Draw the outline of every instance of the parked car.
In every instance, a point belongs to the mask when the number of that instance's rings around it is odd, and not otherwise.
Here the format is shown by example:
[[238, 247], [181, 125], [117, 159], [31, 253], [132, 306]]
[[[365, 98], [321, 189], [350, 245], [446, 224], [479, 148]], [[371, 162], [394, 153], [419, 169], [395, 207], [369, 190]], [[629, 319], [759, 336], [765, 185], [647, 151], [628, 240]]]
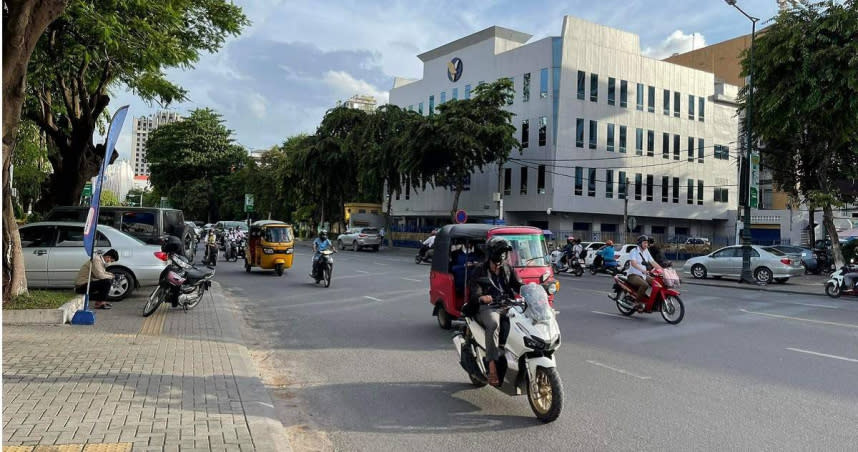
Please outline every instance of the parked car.
[[[55, 222], [34, 223], [22, 226], [20, 230], [21, 243], [24, 256], [28, 286], [32, 288], [73, 288], [79, 271], [87, 257], [83, 243], [84, 224], [79, 222]], [[159, 258], [160, 246], [147, 244], [133, 236], [106, 225], [99, 225], [96, 232], [95, 252], [105, 252], [113, 247], [119, 254], [119, 260], [107, 266], [107, 270], [115, 275], [114, 282], [108, 296], [108, 300], [120, 300], [131, 294], [135, 288], [157, 285], [162, 271], [166, 266], [166, 261]]]
[[679, 247], [679, 251], [685, 253], [698, 254], [711, 252], [711, 247], [710, 242], [708, 238], [694, 237], [688, 237]]
[[[185, 223], [184, 216], [182, 210], [150, 207], [125, 207], [107, 206], [100, 208], [99, 213], [98, 223], [112, 227], [135, 237], [148, 244], [160, 245], [164, 236], [172, 235], [181, 239], [185, 246], [185, 256], [193, 260], [195, 249], [190, 232]], [[88, 206], [64, 206], [52, 209], [46, 217], [46, 221], [56, 221], [85, 222], [88, 214]]]
[[592, 265], [594, 259], [598, 250], [605, 246], [605, 242], [596, 241], [598, 242], [581, 242], [582, 247], [586, 252], [584, 260], [584, 265], [587, 266]]
[[615, 251], [616, 249], [615, 258], [617, 259], [618, 267], [624, 271], [627, 270], [630, 265], [629, 262], [629, 255], [632, 250], [638, 245], [634, 244], [624, 244], [622, 245], [615, 245]]
[[344, 234], [340, 234], [337, 239], [337, 244], [340, 250], [350, 247], [353, 251], [357, 251], [362, 248], [369, 247], [374, 251], [378, 251], [381, 241], [378, 228], [369, 227], [349, 228]]
[[798, 246], [786, 245], [775, 245], [771, 247], [789, 255], [795, 255], [800, 257], [803, 266], [805, 267], [806, 273], [818, 273], [819, 269], [817, 255], [812, 249]]
[[[791, 257], [774, 248], [751, 245], [751, 271], [754, 277], [761, 283], [784, 283], [791, 277], [796, 277], [805, 274], [800, 259]], [[692, 258], [687, 261], [682, 271], [697, 279], [701, 279], [709, 277], [740, 277], [742, 269], [743, 251], [743, 245], [725, 247], [707, 255]]]

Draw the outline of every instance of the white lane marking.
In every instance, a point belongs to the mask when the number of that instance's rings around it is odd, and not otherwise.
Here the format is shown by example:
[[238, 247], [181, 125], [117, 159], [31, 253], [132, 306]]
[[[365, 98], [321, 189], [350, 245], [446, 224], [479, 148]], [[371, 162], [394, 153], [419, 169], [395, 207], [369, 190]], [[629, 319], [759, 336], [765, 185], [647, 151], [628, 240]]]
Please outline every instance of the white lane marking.
[[802, 318], [780, 315], [759, 312], [740, 309], [741, 313], [742, 312], [776, 318], [792, 320], [808, 322], [809, 323], [813, 323], [851, 328], [858, 328], [858, 325], [833, 322]]
[[644, 380], [648, 380], [652, 378], [648, 376], [643, 376], [632, 373], [622, 369], [616, 368], [596, 361], [588, 360], [586, 362], [591, 364], [597, 366], [604, 368], [626, 375], [639, 379]]
[[824, 357], [836, 359], [849, 362], [853, 362], [858, 363], [858, 359], [847, 358], [845, 357], [834, 355], [816, 352], [801, 349], [793, 348], [785, 348], [788, 350], [803, 353]]
[[380, 302], [383, 300], [374, 297], [368, 296], [364, 296], [363, 298], [378, 302]]
[[387, 266], [390, 264], [385, 264], [377, 262], [372, 263], [375, 265], [383, 266]]
[[831, 309], [835, 309], [836, 310], [840, 309], [839, 307], [826, 305], [817, 304], [799, 303], [789, 303], [792, 304], [804, 306]]
[[617, 317], [625, 319], [632, 319], [632, 317], [630, 316], [624, 316], [617, 314], [609, 313], [598, 311], [591, 311], [592, 313], [606, 316]]
[[401, 279], [416, 282], [422, 282], [422, 280], [410, 278], [405, 277], [401, 277]]
[[368, 274], [370, 272], [361, 270], [356, 270], [356, 272], [364, 274]]

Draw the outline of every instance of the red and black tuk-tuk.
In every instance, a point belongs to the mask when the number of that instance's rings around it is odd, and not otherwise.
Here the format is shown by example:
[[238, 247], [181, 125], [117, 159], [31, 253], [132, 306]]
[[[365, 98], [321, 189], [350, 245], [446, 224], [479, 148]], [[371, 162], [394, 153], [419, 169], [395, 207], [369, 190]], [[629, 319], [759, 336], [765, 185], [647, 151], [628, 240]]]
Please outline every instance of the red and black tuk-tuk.
[[442, 227], [436, 235], [433, 247], [434, 251], [430, 276], [430, 303], [434, 306], [433, 315], [437, 317], [439, 326], [444, 329], [450, 329], [452, 320], [461, 317], [461, 310], [468, 298], [469, 288], [468, 281], [472, 268], [486, 261], [484, 246], [487, 240], [495, 236], [501, 236], [510, 242], [512, 249], [507, 260], [525, 283], [536, 283], [542, 285], [549, 295], [549, 301], [553, 305], [554, 294], [559, 290], [559, 282], [555, 279], [542, 229], [533, 227], [521, 226], [499, 226], [476, 224], [455, 224]]

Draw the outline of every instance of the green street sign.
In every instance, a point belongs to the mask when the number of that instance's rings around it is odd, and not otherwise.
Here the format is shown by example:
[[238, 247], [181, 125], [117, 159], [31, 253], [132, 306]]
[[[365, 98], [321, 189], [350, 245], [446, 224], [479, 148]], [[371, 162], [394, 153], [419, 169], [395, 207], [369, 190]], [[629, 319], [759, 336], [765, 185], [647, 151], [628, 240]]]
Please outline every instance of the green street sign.
[[245, 194], [245, 202], [244, 209], [246, 213], [254, 212], [254, 195], [252, 194]]
[[82, 196], [85, 197], [90, 197], [92, 194], [92, 186], [91, 182], [87, 182], [84, 187], [83, 189]]
[[759, 208], [759, 189], [760, 167], [760, 155], [758, 151], [752, 151], [750, 159], [750, 173], [749, 196], [749, 202], [751, 208]]

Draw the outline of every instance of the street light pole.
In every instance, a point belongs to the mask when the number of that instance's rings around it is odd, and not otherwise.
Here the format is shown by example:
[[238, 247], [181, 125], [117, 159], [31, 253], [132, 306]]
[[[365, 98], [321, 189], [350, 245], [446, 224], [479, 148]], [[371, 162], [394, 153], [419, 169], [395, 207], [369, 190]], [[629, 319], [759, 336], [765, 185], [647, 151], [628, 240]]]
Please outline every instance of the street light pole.
[[750, 66], [748, 85], [748, 100], [746, 108], [746, 145], [745, 154], [742, 162], [743, 168], [740, 174], [745, 180], [745, 184], [740, 184], [744, 189], [746, 193], [739, 193], [739, 199], [745, 199], [743, 216], [744, 222], [742, 233], [742, 269], [740, 282], [753, 283], [754, 279], [750, 269], [751, 253], [751, 206], [749, 193], [751, 184], [751, 161], [753, 140], [752, 139], [752, 123], [751, 116], [753, 101], [753, 82], [755, 27], [756, 23], [759, 19], [746, 13], [736, 4], [736, 0], [724, 0], [727, 4], [734, 7], [752, 22], [751, 44], [749, 54]]

